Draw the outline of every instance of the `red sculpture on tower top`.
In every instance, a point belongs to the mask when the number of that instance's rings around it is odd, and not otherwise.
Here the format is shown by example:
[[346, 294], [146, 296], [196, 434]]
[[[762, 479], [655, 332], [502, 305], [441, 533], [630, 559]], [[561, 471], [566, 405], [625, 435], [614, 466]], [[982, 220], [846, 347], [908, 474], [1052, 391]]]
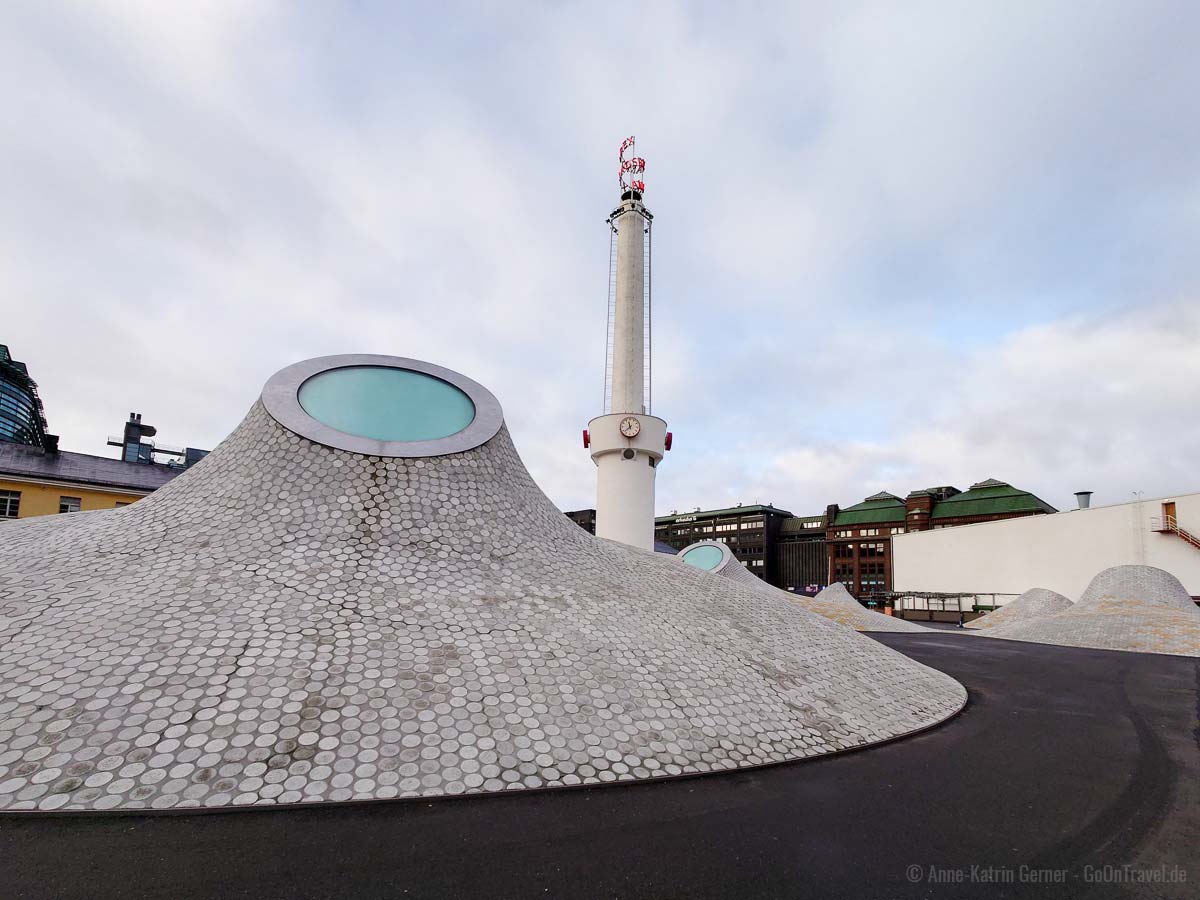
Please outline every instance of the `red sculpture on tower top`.
[[622, 193], [632, 190], [643, 194], [645, 190], [645, 182], [633, 176], [639, 176], [644, 173], [646, 164], [644, 159], [636, 156], [625, 157], [627, 152], [632, 153], [635, 148], [635, 137], [631, 136], [622, 142], [619, 152], [619, 185]]

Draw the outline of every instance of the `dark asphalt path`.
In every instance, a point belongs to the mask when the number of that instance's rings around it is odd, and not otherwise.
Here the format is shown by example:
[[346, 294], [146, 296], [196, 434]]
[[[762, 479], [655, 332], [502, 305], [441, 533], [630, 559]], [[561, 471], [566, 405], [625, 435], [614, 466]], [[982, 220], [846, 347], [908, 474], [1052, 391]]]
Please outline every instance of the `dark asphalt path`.
[[[647, 784], [433, 801], [393, 801], [325, 808], [264, 809], [210, 814], [0, 816], [0, 898], [134, 898], [605, 897], [845, 897], [866, 900], [918, 897], [1200, 897], [1200, 733], [1197, 722], [1200, 663], [1191, 659], [1062, 648], [934, 633], [876, 638], [956, 677], [968, 687], [972, 700], [959, 717], [926, 733], [872, 750], [747, 772]], [[1086, 866], [1184, 867], [1187, 884], [1085, 884]], [[1020, 877], [1020, 865], [1066, 871], [1066, 884], [974, 883], [987, 874]], [[962, 871], [963, 882], [928, 884], [929, 866]], [[909, 866], [918, 866], [920, 881], [909, 882]]]

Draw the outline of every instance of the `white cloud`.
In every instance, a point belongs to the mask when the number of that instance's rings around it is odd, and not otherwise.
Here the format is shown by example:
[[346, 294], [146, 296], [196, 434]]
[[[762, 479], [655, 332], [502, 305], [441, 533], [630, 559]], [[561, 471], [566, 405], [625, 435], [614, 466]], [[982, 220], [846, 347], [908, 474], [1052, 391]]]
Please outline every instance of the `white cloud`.
[[1179, 304], [1150, 315], [1134, 310], [1101, 320], [1080, 318], [1019, 330], [965, 358], [943, 389], [889, 392], [904, 420], [888, 438], [811, 442], [766, 454], [763, 473], [749, 482], [757, 493], [786, 498], [797, 514], [820, 512], [829, 501], [848, 505], [882, 489], [899, 494], [933, 485], [952, 484], [962, 489], [991, 476], [1030, 490], [1061, 509], [1070, 505], [1075, 490], [1095, 490], [1097, 504], [1123, 501], [1136, 489], [1153, 496], [1200, 489], [1193, 462], [1200, 454], [1200, 417], [1195, 416], [1195, 385], [1200, 384], [1200, 306]]
[[[1197, 329], [1186, 307], [1200, 288], [1195, 247], [1200, 170], [1189, 9], [1108, 4], [1042, 4], [1035, 8], [862, 5], [715, 7], [654, 3], [632, 18], [605, 7], [473, 8], [470, 13], [205, 2], [166, 14], [155, 4], [119, 3], [63, 13], [30, 6], [3, 13], [0, 156], [0, 338], [31, 366], [64, 447], [98, 453], [129, 410], [141, 411], [167, 442], [212, 446], [236, 424], [271, 371], [310, 355], [356, 351], [410, 354], [459, 369], [495, 389], [532, 474], [563, 507], [591, 504], [595, 478], [578, 432], [600, 408], [607, 244], [603, 220], [615, 198], [615, 146], [626, 133], [638, 133], [655, 214], [655, 411], [667, 417], [679, 441], [659, 475], [661, 509], [763, 499], [804, 512], [869, 493], [996, 476], [1052, 493], [1088, 486], [1117, 493], [1189, 478], [1179, 459], [1196, 450], [1194, 400], [1184, 391]], [[1163, 345], [1163, 356], [1128, 364], [1121, 348]]]

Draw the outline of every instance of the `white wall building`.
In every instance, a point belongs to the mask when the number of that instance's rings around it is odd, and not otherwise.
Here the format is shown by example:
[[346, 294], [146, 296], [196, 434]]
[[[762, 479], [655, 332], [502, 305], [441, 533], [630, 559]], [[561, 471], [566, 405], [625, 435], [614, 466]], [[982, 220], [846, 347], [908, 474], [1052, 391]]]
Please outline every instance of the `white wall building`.
[[[1094, 576], [1107, 567], [1125, 564], [1143, 564], [1163, 569], [1178, 577], [1190, 594], [1200, 597], [1200, 550], [1178, 533], [1178, 529], [1200, 537], [1200, 494], [1195, 493], [1107, 506], [898, 535], [892, 538], [894, 591], [1017, 595], [1032, 587], [1048, 588], [1076, 601]], [[1177, 530], [1164, 530], [1165, 523], [1177, 522]]]

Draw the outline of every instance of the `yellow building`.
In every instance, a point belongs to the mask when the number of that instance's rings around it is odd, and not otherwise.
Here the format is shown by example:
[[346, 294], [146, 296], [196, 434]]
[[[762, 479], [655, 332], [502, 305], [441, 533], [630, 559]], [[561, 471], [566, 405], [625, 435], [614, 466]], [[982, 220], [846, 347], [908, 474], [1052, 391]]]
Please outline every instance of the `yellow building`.
[[131, 462], [64, 451], [48, 450], [16, 443], [0, 442], [0, 519], [22, 518], [67, 512], [110, 509], [132, 503], [157, 489], [184, 470], [182, 466], [170, 466], [157, 463]]

